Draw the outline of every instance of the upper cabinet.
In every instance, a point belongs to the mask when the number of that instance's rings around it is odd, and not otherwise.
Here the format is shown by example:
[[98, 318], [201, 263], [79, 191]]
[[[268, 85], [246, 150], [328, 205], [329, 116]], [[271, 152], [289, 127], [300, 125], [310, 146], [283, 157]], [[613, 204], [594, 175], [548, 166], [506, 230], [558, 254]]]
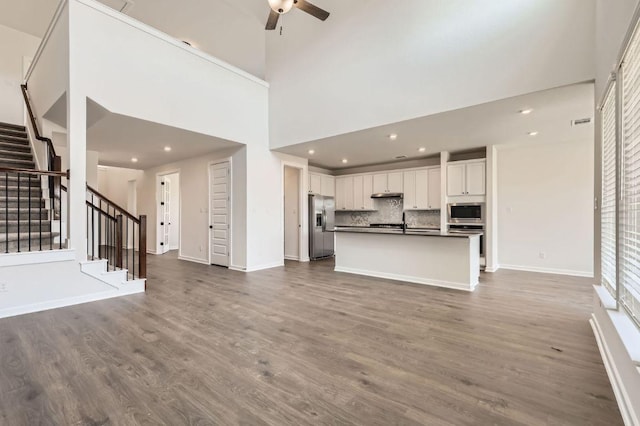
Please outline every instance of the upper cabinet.
[[335, 178], [332, 176], [309, 172], [309, 192], [315, 194], [334, 197], [336, 192], [335, 187]]
[[357, 175], [355, 176], [345, 176], [336, 178], [336, 210], [351, 211], [366, 211], [374, 209], [373, 202], [371, 195], [373, 192], [373, 175]]
[[411, 170], [403, 173], [404, 210], [436, 210], [440, 209], [440, 201], [441, 195], [440, 184], [441, 180], [440, 175], [440, 168], [430, 168], [432, 169]]
[[485, 195], [486, 179], [486, 173], [485, 168], [486, 160], [477, 160], [451, 163], [447, 165], [447, 196]]
[[373, 193], [399, 193], [403, 192], [403, 172], [391, 172], [389, 173], [379, 173], [373, 174]]

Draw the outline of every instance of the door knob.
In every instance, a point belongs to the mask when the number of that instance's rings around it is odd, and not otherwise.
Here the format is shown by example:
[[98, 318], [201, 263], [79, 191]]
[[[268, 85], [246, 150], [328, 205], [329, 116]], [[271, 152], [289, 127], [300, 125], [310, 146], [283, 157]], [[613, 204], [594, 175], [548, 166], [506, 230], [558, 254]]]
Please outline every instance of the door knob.
[[209, 229], [213, 229], [213, 226], [211, 225], [210, 224]]

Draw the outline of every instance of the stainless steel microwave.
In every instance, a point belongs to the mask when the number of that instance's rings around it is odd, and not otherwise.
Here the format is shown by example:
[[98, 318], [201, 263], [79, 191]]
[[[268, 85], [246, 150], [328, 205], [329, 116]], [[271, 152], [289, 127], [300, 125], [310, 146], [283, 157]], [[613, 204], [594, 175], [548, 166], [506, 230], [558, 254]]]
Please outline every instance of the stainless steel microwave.
[[450, 203], [448, 206], [448, 223], [468, 224], [485, 223], [485, 203]]

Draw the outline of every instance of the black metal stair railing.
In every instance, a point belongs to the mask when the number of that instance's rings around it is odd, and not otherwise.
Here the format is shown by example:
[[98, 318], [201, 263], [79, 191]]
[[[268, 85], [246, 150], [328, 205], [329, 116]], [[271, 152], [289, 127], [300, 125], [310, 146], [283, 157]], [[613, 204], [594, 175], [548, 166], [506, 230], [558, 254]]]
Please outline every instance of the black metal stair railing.
[[89, 259], [106, 259], [108, 271], [123, 270], [128, 270], [127, 279], [146, 278], [146, 252], [147, 248], [146, 237], [146, 215], [136, 217], [88, 185], [86, 202], [87, 210], [87, 251]]
[[[0, 167], [0, 249], [5, 253], [12, 253], [62, 249], [66, 247], [62, 226], [62, 189], [60, 182], [63, 177], [68, 177], [68, 173], [9, 168]], [[57, 192], [50, 198], [44, 197], [42, 188], [43, 178], [52, 179]]]

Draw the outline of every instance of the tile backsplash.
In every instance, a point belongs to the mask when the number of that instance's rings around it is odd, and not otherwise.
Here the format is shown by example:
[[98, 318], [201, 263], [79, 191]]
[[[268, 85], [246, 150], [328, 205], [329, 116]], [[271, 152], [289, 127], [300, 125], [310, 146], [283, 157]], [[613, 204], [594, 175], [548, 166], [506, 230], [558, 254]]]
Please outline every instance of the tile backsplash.
[[[398, 198], [373, 199], [375, 211], [336, 211], [335, 222], [337, 226], [367, 226], [372, 223], [402, 223], [403, 204], [403, 200]], [[429, 211], [407, 211], [405, 217], [408, 227], [439, 227], [440, 223], [440, 210], [431, 210]]]

